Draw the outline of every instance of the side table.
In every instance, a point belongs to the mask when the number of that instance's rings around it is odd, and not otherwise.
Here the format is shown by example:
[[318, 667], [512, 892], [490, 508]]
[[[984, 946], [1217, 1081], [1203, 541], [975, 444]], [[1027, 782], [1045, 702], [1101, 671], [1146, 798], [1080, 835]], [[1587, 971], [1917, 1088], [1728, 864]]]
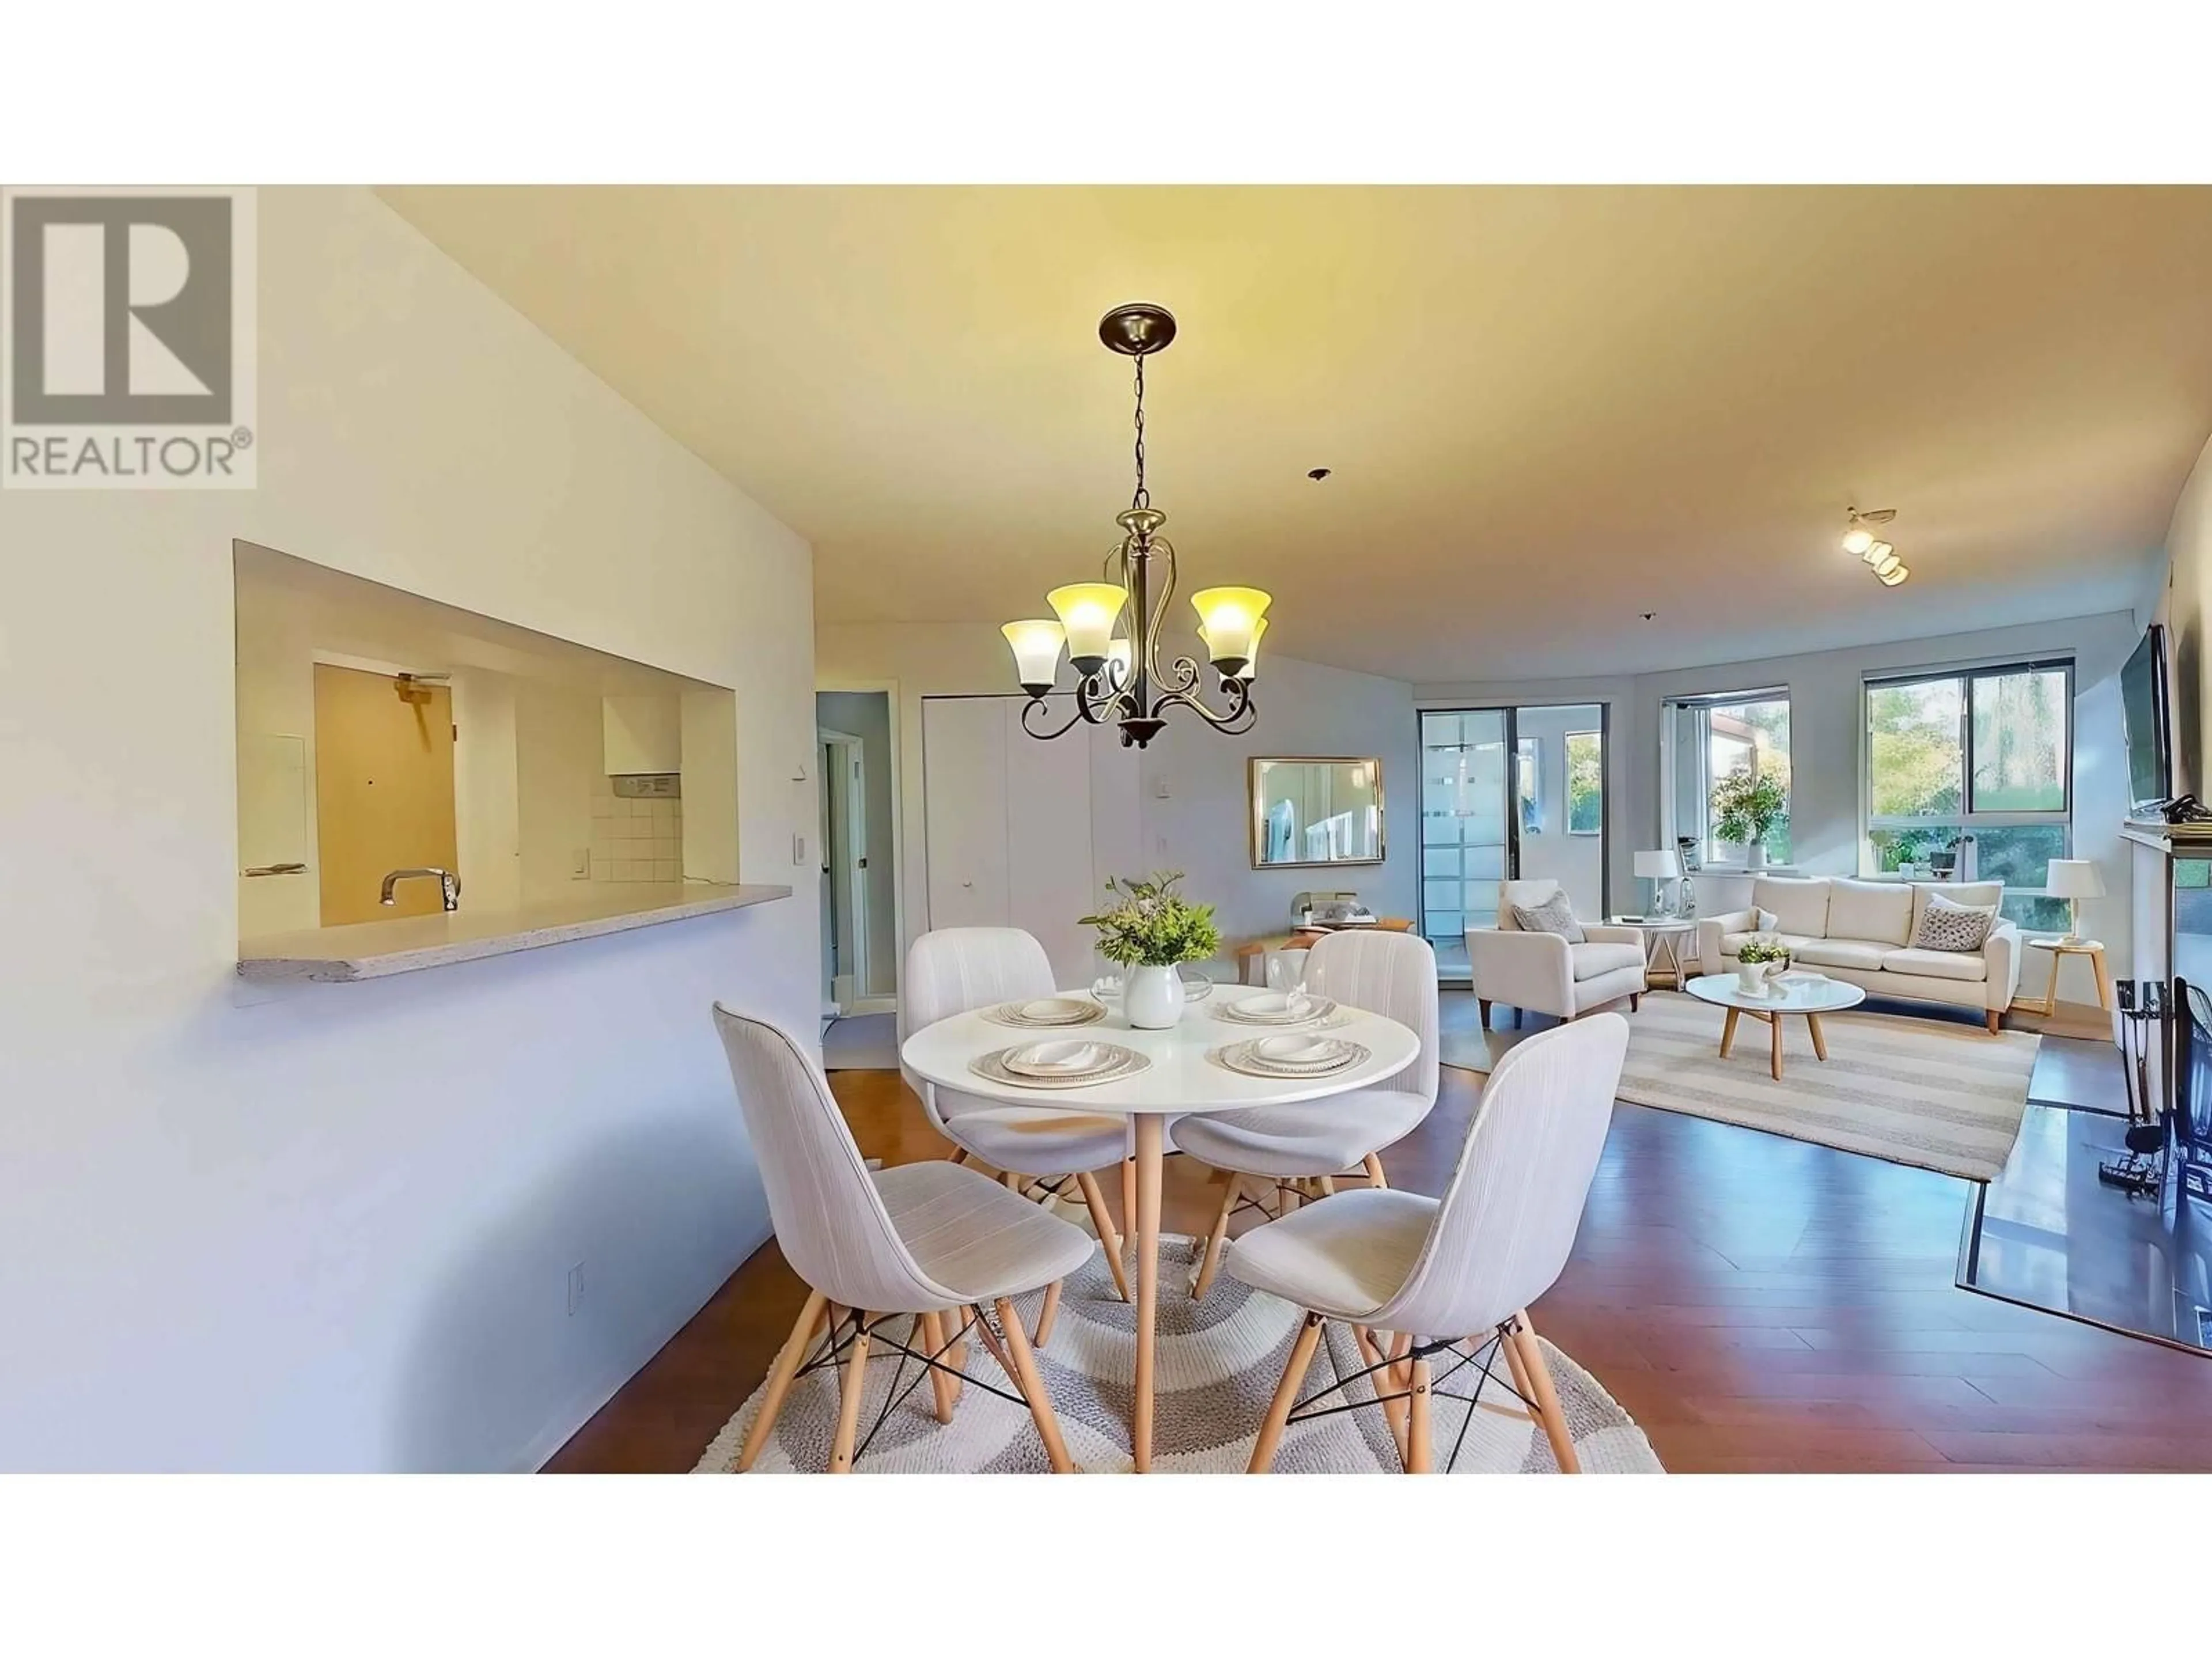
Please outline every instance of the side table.
[[2103, 943], [2088, 939], [2069, 939], [2057, 936], [2033, 936], [2022, 939], [2023, 948], [2047, 951], [2051, 957], [2051, 968], [2045, 992], [2039, 1000], [2015, 997], [2011, 1006], [2015, 1009], [2047, 1017], [2056, 1013], [2056, 992], [2062, 958], [2070, 955], [2087, 956], [2091, 961], [2100, 1007], [2109, 1012], [2113, 1005]]
[[1665, 971], [1679, 990], [1689, 976], [1679, 953], [1684, 938], [1694, 935], [1698, 924], [1694, 918], [1614, 915], [1606, 918], [1606, 925], [1635, 929], [1643, 936], [1646, 951], [1648, 982], [1655, 972]]

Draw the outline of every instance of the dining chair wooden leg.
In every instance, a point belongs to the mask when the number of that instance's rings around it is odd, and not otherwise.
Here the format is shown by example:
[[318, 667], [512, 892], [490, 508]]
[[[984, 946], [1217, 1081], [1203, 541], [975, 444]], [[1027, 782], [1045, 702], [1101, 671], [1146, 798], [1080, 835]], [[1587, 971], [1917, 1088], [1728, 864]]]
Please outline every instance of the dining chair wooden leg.
[[1325, 1198], [1334, 1195], [1335, 1188], [1334, 1178], [1326, 1175], [1318, 1178], [1317, 1183], [1321, 1196]]
[[1407, 1414], [1405, 1399], [1390, 1397], [1399, 1392], [1394, 1388], [1382, 1352], [1366, 1327], [1354, 1326], [1353, 1337], [1364, 1366], [1370, 1369], [1370, 1382], [1381, 1405], [1384, 1418], [1402, 1462], [1406, 1454]]
[[1194, 1300], [1202, 1300], [1207, 1293], [1213, 1279], [1226, 1237], [1229, 1224], [1244, 1180], [1242, 1175], [1231, 1172], [1223, 1200], [1207, 1237], [1199, 1270], [1190, 1291]]
[[1121, 1229], [1124, 1234], [1133, 1234], [1137, 1229], [1137, 1162], [1133, 1152], [1125, 1157], [1121, 1168]]
[[1363, 1164], [1370, 1188], [1379, 1189], [1387, 1188], [1388, 1184], [1383, 1167], [1376, 1153], [1371, 1152], [1365, 1156]]
[[1309, 1311], [1296, 1339], [1284, 1373], [1258, 1435], [1247, 1473], [1262, 1474], [1269, 1471], [1326, 1322], [1319, 1313]]
[[1001, 1171], [1001, 1179], [1004, 1185], [1009, 1189], [1018, 1194], [1022, 1192], [1025, 1181], [1025, 1176], [1013, 1171]]
[[1042, 1349], [1047, 1346], [1056, 1319], [1062, 1291], [1063, 1281], [1056, 1279], [1047, 1287], [1038, 1318], [1033, 1342], [1036, 1348]]
[[[957, 1379], [933, 1365], [929, 1368], [937, 1421], [947, 1425], [951, 1421], [957, 1386]], [[918, 1322], [922, 1352], [942, 1363], [939, 1352], [945, 1346], [945, 1337], [940, 1316], [933, 1311], [919, 1315]]]
[[1409, 1387], [1407, 1440], [1402, 1464], [1406, 1473], [1419, 1474], [1432, 1471], [1432, 1449], [1431, 1415], [1431, 1375], [1426, 1358], [1413, 1361]]
[[840, 1412], [829, 1468], [832, 1475], [851, 1473], [869, 1344], [866, 1314], [855, 1310], [853, 1316], [857, 1328], [844, 1364]]
[[1098, 1182], [1093, 1175], [1085, 1171], [1076, 1177], [1095, 1231], [1098, 1233], [1109, 1268], [1121, 1301], [1130, 1302], [1132, 1294], [1122, 1261], [1121, 1237], [1115, 1228]]
[[746, 1437], [736, 1466], [739, 1473], [750, 1471], [764, 1447], [783, 1407], [791, 1384], [823, 1321], [827, 1299], [818, 1291], [810, 1293], [785, 1344], [772, 1365], [760, 1410]]
[[967, 1328], [966, 1310], [954, 1308], [939, 1314], [940, 1328], [947, 1342], [940, 1363], [948, 1369], [949, 1400], [956, 1404], [963, 1384], [967, 1350], [964, 1333]]
[[1559, 1467], [1563, 1473], [1580, 1473], [1578, 1457], [1539, 1340], [1524, 1311], [1515, 1317], [1514, 1334], [1534, 1392], [1540, 1418]]
[[1534, 1414], [1534, 1402], [1536, 1397], [1517, 1343], [1513, 1335], [1510, 1322], [1498, 1330], [1498, 1345], [1507, 1364], [1513, 1387], [1522, 1400], [1529, 1404], [1531, 1416]]
[[993, 1331], [981, 1305], [973, 1304], [969, 1311], [974, 1316], [978, 1339], [1007, 1378], [1018, 1381], [1011, 1358]]
[[970, 1155], [966, 1148], [956, 1146], [948, 1162], [956, 1166], [963, 1165], [969, 1161]]
[[1072, 1473], [1073, 1466], [1066, 1450], [1049, 1397], [1011, 1298], [1000, 1297], [996, 1302], [1007, 1352], [1012, 1362], [1017, 1380], [1042, 1440], [1053, 1473]]

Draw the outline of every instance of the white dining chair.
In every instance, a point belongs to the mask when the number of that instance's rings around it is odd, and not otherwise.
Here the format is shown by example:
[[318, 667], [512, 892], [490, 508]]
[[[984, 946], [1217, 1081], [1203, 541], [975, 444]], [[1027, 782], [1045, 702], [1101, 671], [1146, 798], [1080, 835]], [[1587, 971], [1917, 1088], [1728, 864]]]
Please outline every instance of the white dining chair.
[[1231, 1218], [1242, 1208], [1266, 1208], [1261, 1200], [1272, 1194], [1278, 1210], [1297, 1202], [1297, 1183], [1309, 1182], [1320, 1196], [1333, 1192], [1336, 1176], [1362, 1170], [1372, 1188], [1387, 1186], [1378, 1152], [1416, 1128], [1435, 1105], [1439, 1085], [1438, 987], [1433, 948], [1416, 933], [1343, 931], [1329, 933], [1310, 947], [1305, 968], [1305, 988], [1310, 993], [1398, 1021], [1413, 1030], [1420, 1040], [1418, 1055], [1407, 1067], [1382, 1083], [1305, 1103], [1179, 1119], [1170, 1132], [1177, 1148], [1228, 1174], [1228, 1183], [1192, 1279], [1192, 1295], [1201, 1299], [1210, 1288]]
[[[1364, 1376], [1382, 1407], [1408, 1474], [1432, 1469], [1431, 1399], [1437, 1395], [1464, 1402], [1469, 1420], [1501, 1355], [1515, 1395], [1543, 1430], [1562, 1471], [1579, 1471], [1573, 1440], [1526, 1309], [1556, 1281], [1568, 1258], [1607, 1135], [1630, 1031], [1623, 1016], [1606, 1012], [1533, 1036], [1506, 1053], [1492, 1073], [1457, 1165], [1441, 1200], [1393, 1190], [1347, 1190], [1249, 1231], [1230, 1247], [1224, 1267], [1232, 1278], [1308, 1310], [1251, 1457], [1250, 1472], [1267, 1471], [1287, 1425]], [[1305, 1372], [1329, 1318], [1348, 1322], [1365, 1369], [1300, 1399]], [[1468, 1367], [1480, 1367], [1473, 1395], [1443, 1394], [1439, 1384]], [[1375, 1334], [1389, 1333], [1387, 1352]]]
[[[956, 1164], [973, 1157], [1023, 1183], [1038, 1180], [1055, 1196], [1073, 1180], [1085, 1201], [1121, 1300], [1131, 1300], [1121, 1243], [1094, 1171], [1120, 1164], [1125, 1167], [1125, 1192], [1133, 1185], [1133, 1148], [1127, 1120], [1116, 1115], [1015, 1106], [940, 1088], [902, 1067], [902, 1076], [919, 1097], [932, 1127], [954, 1145]], [[900, 1045], [914, 1032], [952, 1016], [1006, 1002], [1050, 996], [1056, 990], [1052, 966], [1040, 942], [1025, 931], [1012, 928], [964, 927], [932, 931], [917, 939], [909, 951], [899, 999]], [[1050, 1329], [1042, 1318], [1036, 1340], [1042, 1346]], [[1008, 1042], [1018, 1042], [1020, 1033], [1009, 1030]]]
[[[738, 1470], [750, 1470], [772, 1431], [793, 1379], [804, 1370], [841, 1365], [842, 1392], [828, 1472], [847, 1474], [866, 1441], [857, 1431], [870, 1349], [880, 1345], [928, 1369], [938, 1421], [948, 1423], [963, 1381], [965, 1338], [973, 1327], [1027, 1405], [1055, 1474], [1073, 1468], [1012, 1298], [1042, 1287], [1054, 1300], [1064, 1277], [1087, 1260], [1094, 1242], [1081, 1231], [978, 1172], [938, 1159], [869, 1171], [820, 1070], [783, 1028], [716, 1004], [714, 1010], [781, 1251], [811, 1291], [769, 1375], [764, 1399], [739, 1455]], [[869, 1438], [904, 1396], [895, 1381]], [[911, 1315], [919, 1349], [893, 1334]], [[985, 1305], [995, 1310], [1000, 1328], [994, 1334]]]

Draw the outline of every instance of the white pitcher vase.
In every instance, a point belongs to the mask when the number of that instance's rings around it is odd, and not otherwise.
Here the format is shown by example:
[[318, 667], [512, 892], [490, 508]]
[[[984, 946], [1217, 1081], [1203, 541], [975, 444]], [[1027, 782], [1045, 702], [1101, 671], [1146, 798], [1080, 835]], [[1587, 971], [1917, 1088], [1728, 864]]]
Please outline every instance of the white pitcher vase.
[[1171, 966], [1137, 965], [1128, 970], [1124, 991], [1123, 1011], [1129, 1024], [1136, 1029], [1161, 1030], [1173, 1027], [1180, 1022], [1188, 999], [1178, 969]]

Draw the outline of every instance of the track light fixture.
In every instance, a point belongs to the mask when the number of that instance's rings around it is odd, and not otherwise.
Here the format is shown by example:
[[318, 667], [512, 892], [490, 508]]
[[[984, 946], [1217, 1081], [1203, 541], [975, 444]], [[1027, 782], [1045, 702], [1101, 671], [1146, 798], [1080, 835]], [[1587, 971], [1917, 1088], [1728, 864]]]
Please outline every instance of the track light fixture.
[[1910, 577], [1910, 568], [1899, 558], [1893, 543], [1879, 538], [1870, 526], [1887, 526], [1896, 518], [1896, 509], [1881, 509], [1862, 512], [1855, 508], [1850, 510], [1847, 528], [1841, 543], [1844, 550], [1859, 556], [1885, 586], [1895, 587]]

